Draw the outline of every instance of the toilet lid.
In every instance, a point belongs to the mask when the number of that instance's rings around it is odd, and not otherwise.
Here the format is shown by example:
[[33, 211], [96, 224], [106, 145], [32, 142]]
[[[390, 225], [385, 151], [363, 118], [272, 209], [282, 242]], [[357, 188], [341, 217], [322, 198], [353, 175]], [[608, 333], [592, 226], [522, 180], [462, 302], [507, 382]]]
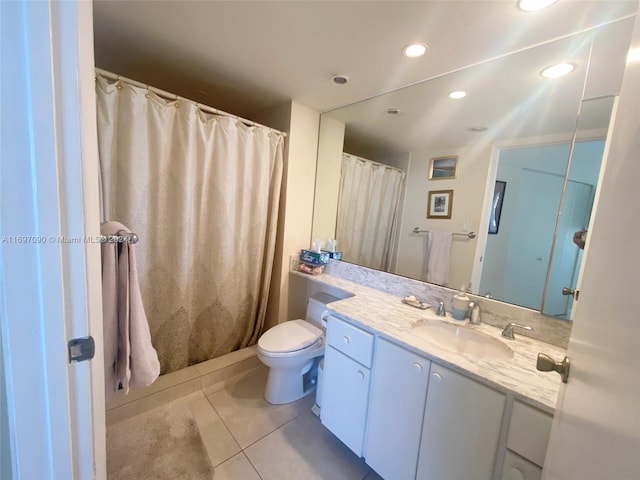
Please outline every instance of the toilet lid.
[[303, 320], [291, 320], [273, 327], [264, 333], [260, 338], [258, 342], [258, 346], [265, 351], [274, 352], [290, 352], [302, 349], [316, 342], [323, 334], [322, 330]]

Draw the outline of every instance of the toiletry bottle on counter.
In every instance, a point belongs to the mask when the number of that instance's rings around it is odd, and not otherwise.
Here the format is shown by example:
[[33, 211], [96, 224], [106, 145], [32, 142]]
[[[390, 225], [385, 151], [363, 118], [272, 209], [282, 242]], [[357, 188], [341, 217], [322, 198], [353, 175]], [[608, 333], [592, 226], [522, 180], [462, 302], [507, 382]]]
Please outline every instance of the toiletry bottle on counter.
[[454, 319], [459, 320], [464, 320], [469, 312], [469, 306], [470, 298], [466, 294], [464, 286], [463, 285], [460, 292], [453, 297], [452, 302], [452, 315]]

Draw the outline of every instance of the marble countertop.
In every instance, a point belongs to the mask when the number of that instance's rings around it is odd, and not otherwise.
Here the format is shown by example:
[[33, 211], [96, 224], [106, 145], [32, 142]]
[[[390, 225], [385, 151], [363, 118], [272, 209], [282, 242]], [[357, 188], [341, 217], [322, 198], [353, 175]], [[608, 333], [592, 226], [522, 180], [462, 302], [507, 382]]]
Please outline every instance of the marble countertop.
[[[434, 308], [423, 310], [402, 303], [402, 298], [327, 274], [311, 275], [291, 271], [292, 275], [300, 275], [312, 281], [344, 291], [350, 297], [329, 304], [328, 309], [339, 316], [351, 320], [355, 324], [398, 343], [441, 364], [489, 385], [550, 413], [554, 412], [561, 381], [560, 376], [554, 372], [541, 372], [536, 369], [537, 354], [542, 351], [558, 361], [565, 357], [566, 351], [556, 346], [534, 339], [522, 336], [515, 330], [515, 340], [508, 340], [501, 337], [501, 329], [485, 324], [475, 326], [453, 319], [448, 311], [446, 318], [436, 316]], [[416, 334], [413, 326], [425, 322], [446, 322], [480, 331], [508, 345], [514, 352], [513, 358], [507, 360], [479, 359], [445, 349]]]

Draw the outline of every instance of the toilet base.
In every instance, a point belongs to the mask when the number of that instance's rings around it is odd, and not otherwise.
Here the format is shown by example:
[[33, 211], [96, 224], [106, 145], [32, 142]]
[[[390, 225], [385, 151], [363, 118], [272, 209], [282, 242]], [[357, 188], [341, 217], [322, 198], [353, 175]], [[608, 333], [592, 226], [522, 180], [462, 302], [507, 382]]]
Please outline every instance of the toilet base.
[[264, 397], [267, 402], [271, 404], [284, 404], [293, 402], [302, 398], [315, 390], [317, 381], [317, 368], [320, 358], [317, 358], [310, 361], [300, 369], [282, 369], [270, 368], [269, 371]]

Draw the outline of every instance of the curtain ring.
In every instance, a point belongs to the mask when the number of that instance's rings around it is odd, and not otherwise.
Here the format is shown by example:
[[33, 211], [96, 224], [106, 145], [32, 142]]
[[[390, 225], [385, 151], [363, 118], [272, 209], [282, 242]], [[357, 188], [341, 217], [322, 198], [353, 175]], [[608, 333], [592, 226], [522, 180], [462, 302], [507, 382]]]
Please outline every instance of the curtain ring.
[[116, 85], [116, 87], [118, 90], [122, 90], [123, 87], [121, 83], [119, 81]]

